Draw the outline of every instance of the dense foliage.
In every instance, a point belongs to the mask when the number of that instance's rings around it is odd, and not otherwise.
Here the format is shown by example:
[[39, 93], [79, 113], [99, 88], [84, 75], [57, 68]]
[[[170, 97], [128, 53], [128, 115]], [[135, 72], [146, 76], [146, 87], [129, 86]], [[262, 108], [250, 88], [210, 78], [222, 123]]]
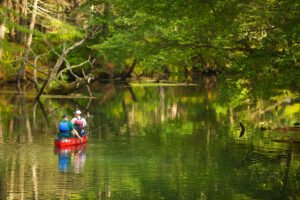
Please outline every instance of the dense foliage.
[[[53, 68], [47, 88], [57, 88], [69, 90], [75, 84], [64, 85], [75, 80], [80, 83], [79, 79], [101, 78], [126, 78], [133, 74], [140, 76], [144, 75], [163, 74], [174, 72], [189, 74], [196, 72], [211, 73], [221, 72], [239, 74], [247, 78], [258, 76], [274, 75], [283, 74], [287, 71], [295, 71], [299, 69], [299, 33], [300, 3], [296, 1], [270, 0], [256, 1], [228, 0], [198, 1], [190, 0], [186, 1], [104, 0], [79, 0], [73, 1], [33, 0], [21, 0], [15, 1], [3, 0], [1, 10], [1, 31], [4, 30], [4, 37], [0, 38], [3, 51], [1, 61], [1, 70], [3, 78], [12, 79], [19, 69], [22, 62], [26, 64], [27, 78], [36, 80], [30, 72], [33, 65], [38, 71], [38, 77], [44, 81], [48, 70]], [[32, 44], [28, 46], [28, 35], [33, 34]], [[25, 53], [27, 48], [31, 49], [28, 60]], [[29, 26], [34, 19], [35, 25], [32, 31]], [[35, 18], [32, 14], [36, 10], [37, 14]], [[74, 47], [69, 52], [67, 47]], [[37, 7], [32, 5], [37, 1]], [[74, 45], [81, 41], [80, 45]], [[36, 84], [41, 85], [40, 81]]]

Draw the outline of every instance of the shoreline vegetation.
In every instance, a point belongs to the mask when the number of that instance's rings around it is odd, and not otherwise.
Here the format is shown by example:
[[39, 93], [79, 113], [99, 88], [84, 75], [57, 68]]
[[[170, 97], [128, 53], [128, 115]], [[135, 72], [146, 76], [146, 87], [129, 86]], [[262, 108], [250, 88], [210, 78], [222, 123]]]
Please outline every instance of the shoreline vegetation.
[[0, 82], [2, 86], [8, 83], [15, 86], [19, 92], [24, 92], [28, 88], [33, 88], [37, 91], [36, 99], [43, 95], [63, 95], [72, 93], [82, 86], [87, 87], [90, 92], [89, 84], [96, 80], [118, 80], [126, 84], [132, 80], [139, 83], [150, 82], [164, 84], [174, 84], [168, 77], [173, 73], [179, 73], [184, 78], [177, 83], [193, 84], [201, 76], [218, 76], [229, 77], [234, 74], [231, 84], [251, 90], [251, 84], [257, 81], [274, 82], [289, 79], [286, 85], [276, 85], [277, 89], [284, 90], [292, 88], [296, 90], [300, 88], [298, 71], [300, 67], [299, 61], [300, 51], [299, 35], [300, 29], [297, 25], [300, 17], [300, 4], [295, 1], [263, 1], [245, 2], [241, 0], [227, 1], [201, 2], [197, 1], [155, 2], [136, 0], [87, 1], [83, 0], [70, 1], [64, 0], [59, 2], [50, 0], [22, 0], [16, 1], [2, 0], [0, 10]]

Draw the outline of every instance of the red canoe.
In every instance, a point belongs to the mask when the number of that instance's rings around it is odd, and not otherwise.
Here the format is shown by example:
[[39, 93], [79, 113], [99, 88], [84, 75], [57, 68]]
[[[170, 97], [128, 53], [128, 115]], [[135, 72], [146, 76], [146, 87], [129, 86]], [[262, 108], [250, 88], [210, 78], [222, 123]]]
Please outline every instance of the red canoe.
[[82, 138], [81, 141], [77, 137], [69, 138], [56, 138], [55, 141], [55, 146], [58, 147], [63, 147], [76, 145], [83, 144], [87, 143], [88, 139], [88, 136], [87, 135], [80, 137]]

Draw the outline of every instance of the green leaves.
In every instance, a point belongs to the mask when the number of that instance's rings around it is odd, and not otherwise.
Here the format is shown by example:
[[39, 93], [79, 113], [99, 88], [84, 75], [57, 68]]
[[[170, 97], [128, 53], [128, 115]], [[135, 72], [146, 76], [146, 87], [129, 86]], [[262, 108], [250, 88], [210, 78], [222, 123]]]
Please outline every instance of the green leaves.
[[[40, 27], [35, 33], [35, 48], [38, 52], [42, 49], [40, 43], [46, 38], [57, 49], [62, 48], [62, 42], [71, 43], [85, 36], [85, 32], [94, 32], [87, 42], [85, 46], [77, 50], [74, 61], [86, 60], [91, 55], [97, 58], [100, 70], [107, 65], [114, 66], [112, 72], [125, 72], [135, 58], [138, 62], [135, 68], [138, 72], [149, 72], [153, 71], [162, 73], [166, 69], [176, 72], [181, 71], [221, 70], [225, 72], [237, 72], [248, 76], [265, 75], [269, 70], [278, 73], [282, 70], [295, 69], [299, 66], [299, 52], [300, 47], [299, 36], [300, 26], [298, 26], [300, 5], [295, 1], [273, 1], [268, 0], [256, 1], [232, 0], [218, 0], [208, 1], [190, 0], [184, 1], [180, 0], [168, 1], [156, 0], [152, 1], [140, 0], [92, 0], [76, 5], [62, 4], [57, 8], [69, 13], [57, 19], [53, 16], [50, 21], [50, 15], [55, 13], [54, 7], [49, 8], [49, 13], [39, 17], [38, 22], [46, 28], [44, 33]], [[27, 33], [28, 29], [8, 20], [5, 25], [12, 29]], [[16, 17], [18, 13], [11, 12]], [[0, 12], [7, 12], [2, 8]]]
[[46, 35], [47, 38], [51, 41], [51, 40], [56, 41], [71, 41], [78, 38], [83, 38], [85, 34], [81, 31], [75, 26], [73, 26], [68, 23], [57, 19], [52, 19], [54, 20], [48, 21], [48, 25], [51, 31], [49, 31]]

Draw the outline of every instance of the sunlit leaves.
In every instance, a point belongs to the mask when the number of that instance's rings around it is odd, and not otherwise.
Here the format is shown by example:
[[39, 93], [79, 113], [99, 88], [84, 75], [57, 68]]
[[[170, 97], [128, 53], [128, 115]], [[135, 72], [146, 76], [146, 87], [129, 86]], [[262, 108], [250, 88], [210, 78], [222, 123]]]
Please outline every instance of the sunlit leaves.
[[81, 38], [85, 35], [80, 31], [79, 32], [78, 28], [60, 20], [54, 19], [50, 21], [49, 22], [49, 27], [50, 29], [46, 35], [46, 37], [48, 37], [51, 41], [51, 39], [60, 41], [73, 40], [77, 38]]

